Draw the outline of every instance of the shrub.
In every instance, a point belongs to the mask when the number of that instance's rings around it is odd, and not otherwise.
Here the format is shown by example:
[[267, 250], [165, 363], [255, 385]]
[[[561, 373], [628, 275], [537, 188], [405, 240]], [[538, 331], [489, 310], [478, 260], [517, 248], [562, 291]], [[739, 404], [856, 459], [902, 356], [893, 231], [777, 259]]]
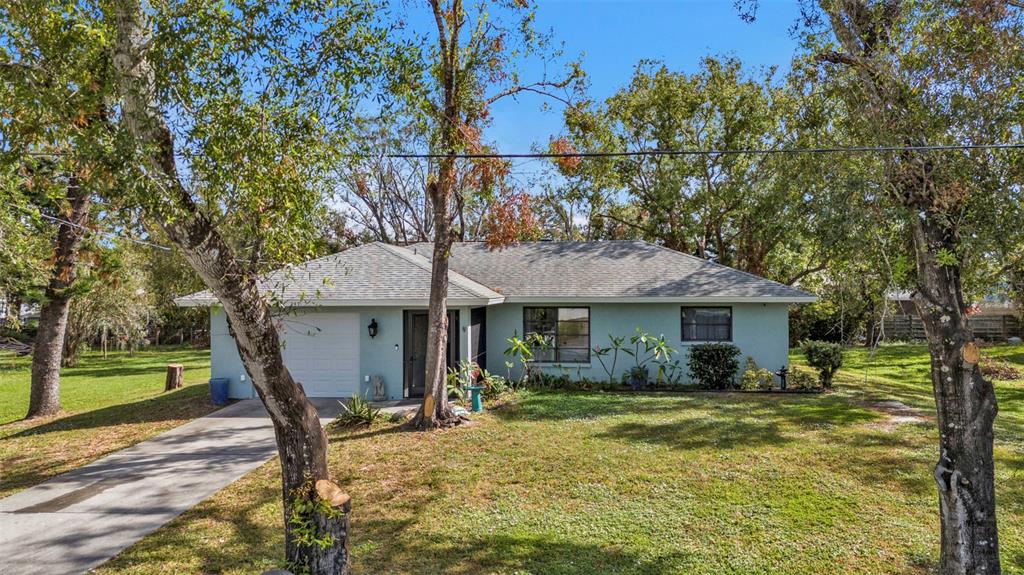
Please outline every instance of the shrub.
[[787, 388], [798, 390], [806, 390], [817, 389], [819, 386], [819, 382], [812, 374], [807, 371], [795, 368], [791, 368], [787, 376]]
[[691, 376], [698, 385], [711, 389], [726, 389], [734, 387], [734, 378], [739, 366], [737, 358], [740, 354], [739, 348], [730, 343], [708, 343], [691, 346], [687, 366]]
[[631, 368], [626, 376], [628, 384], [635, 390], [639, 390], [647, 387], [649, 380], [649, 373], [646, 367], [638, 365]]
[[835, 374], [842, 365], [842, 348], [839, 344], [820, 341], [804, 341], [801, 347], [809, 365], [818, 370], [820, 384], [825, 388], [830, 388]]
[[747, 356], [745, 369], [740, 380], [740, 388], [746, 390], [769, 390], [773, 387], [774, 373], [767, 369], [760, 368], [751, 356]]
[[344, 410], [335, 418], [334, 424], [342, 427], [369, 426], [382, 417], [380, 408], [375, 407], [369, 402], [361, 396], [355, 395], [347, 403], [343, 401], [339, 402]]
[[502, 376], [490, 373], [486, 370], [482, 370], [480, 383], [484, 388], [481, 394], [488, 399], [496, 397], [508, 392], [511, 388], [507, 379]]

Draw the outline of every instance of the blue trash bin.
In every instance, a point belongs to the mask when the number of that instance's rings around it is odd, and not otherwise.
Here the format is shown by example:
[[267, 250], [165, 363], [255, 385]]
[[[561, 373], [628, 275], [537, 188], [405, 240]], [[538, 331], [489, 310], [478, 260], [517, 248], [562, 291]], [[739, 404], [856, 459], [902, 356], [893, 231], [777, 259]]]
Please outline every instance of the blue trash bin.
[[209, 381], [211, 399], [214, 404], [219, 405], [226, 405], [229, 400], [229, 378], [211, 378]]

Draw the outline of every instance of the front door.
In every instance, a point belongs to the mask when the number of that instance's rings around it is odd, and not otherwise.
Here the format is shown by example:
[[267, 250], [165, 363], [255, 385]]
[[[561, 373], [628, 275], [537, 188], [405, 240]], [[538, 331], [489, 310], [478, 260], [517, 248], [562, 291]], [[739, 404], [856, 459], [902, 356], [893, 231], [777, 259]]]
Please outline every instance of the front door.
[[[405, 310], [404, 315], [404, 341], [405, 359], [404, 364], [405, 398], [422, 398], [425, 392], [425, 386], [427, 343], [429, 319], [427, 310]], [[459, 315], [457, 310], [448, 310], [449, 328], [448, 345], [446, 351], [446, 366], [450, 368], [456, 366], [458, 362], [459, 327]]]

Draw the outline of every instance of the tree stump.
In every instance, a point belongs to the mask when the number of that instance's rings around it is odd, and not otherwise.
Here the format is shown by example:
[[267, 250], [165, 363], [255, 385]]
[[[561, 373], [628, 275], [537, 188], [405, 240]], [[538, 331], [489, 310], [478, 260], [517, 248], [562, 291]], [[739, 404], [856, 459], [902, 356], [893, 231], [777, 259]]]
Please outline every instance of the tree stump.
[[165, 383], [165, 392], [181, 388], [183, 385], [183, 375], [184, 367], [180, 364], [168, 364]]

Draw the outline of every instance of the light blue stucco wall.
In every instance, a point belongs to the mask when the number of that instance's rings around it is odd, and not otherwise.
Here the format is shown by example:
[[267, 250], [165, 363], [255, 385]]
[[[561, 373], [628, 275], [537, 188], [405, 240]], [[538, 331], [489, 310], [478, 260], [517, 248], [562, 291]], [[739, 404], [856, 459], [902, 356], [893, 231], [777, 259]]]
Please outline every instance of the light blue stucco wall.
[[[386, 393], [389, 399], [402, 399], [404, 386], [403, 371], [403, 310], [417, 308], [383, 307], [331, 307], [332, 311], [359, 313], [360, 317], [360, 373], [359, 377], [361, 394], [372, 397], [372, 385], [366, 379], [375, 375], [383, 376]], [[229, 378], [229, 397], [242, 399], [255, 397], [249, 376], [245, 371], [234, 340], [229, 333], [225, 314], [221, 308], [214, 306], [211, 310], [211, 377]], [[470, 319], [470, 308], [455, 307], [459, 310], [460, 326], [460, 358], [468, 358], [468, 340], [466, 332]], [[366, 328], [373, 318], [378, 322], [378, 335], [371, 339]], [[296, 317], [309, 313], [318, 313], [316, 308], [296, 309]]]
[[[399, 307], [362, 307], [358, 308], [330, 308], [334, 311], [354, 312], [360, 314], [360, 392], [365, 395], [373, 394], [367, 378], [377, 374], [383, 376], [388, 399], [401, 399], [403, 395], [403, 310]], [[687, 348], [693, 343], [681, 341], [681, 303], [654, 304], [640, 303], [618, 304], [590, 304], [590, 347], [610, 345], [609, 334], [630, 337], [639, 326], [652, 335], [664, 335], [679, 353], [677, 357], [683, 367], [684, 381], [690, 381], [685, 369]], [[741, 303], [728, 305], [733, 308], [733, 342], [742, 350], [741, 369], [747, 355], [752, 356], [759, 366], [774, 370], [788, 363], [788, 304]], [[229, 378], [231, 398], [254, 398], [250, 377], [246, 374], [233, 339], [228, 332], [225, 313], [215, 306], [211, 311], [211, 376]], [[506, 375], [504, 350], [508, 347], [506, 340], [514, 334], [523, 335], [523, 304], [502, 304], [488, 307], [486, 325], [487, 367], [493, 373]], [[601, 380], [608, 377], [592, 351], [591, 362], [587, 364], [542, 365], [544, 372]], [[471, 310], [467, 307], [458, 307], [460, 322], [459, 358], [469, 357], [469, 329]], [[619, 378], [633, 365], [632, 358], [620, 353], [614, 375]], [[370, 338], [366, 326], [375, 318], [378, 324], [378, 336]], [[297, 310], [297, 314], [316, 313], [315, 308]], [[521, 373], [518, 364], [512, 371], [513, 377], [520, 377]], [[604, 360], [610, 366], [610, 356]]]
[[[694, 343], [681, 341], [681, 303], [636, 303], [616, 304], [590, 304], [590, 347], [610, 347], [610, 335], [631, 337], [638, 326], [654, 336], [663, 335], [678, 353], [677, 357], [683, 369], [684, 381], [690, 382], [685, 368], [687, 349]], [[740, 358], [741, 370], [748, 355], [754, 358], [759, 366], [774, 370], [788, 363], [788, 304], [743, 303], [739, 304], [712, 304], [717, 306], [726, 305], [733, 308], [733, 343], [738, 346], [743, 354]], [[515, 333], [523, 337], [523, 304], [503, 304], [489, 307], [487, 311], [487, 329], [488, 369], [493, 373], [506, 375], [504, 350], [508, 347], [507, 339]], [[543, 371], [554, 374], [565, 373], [572, 378], [583, 377], [595, 380], [605, 380], [609, 377], [592, 351], [591, 362], [586, 364], [541, 365]], [[620, 353], [613, 376], [620, 377], [634, 365], [632, 358]], [[512, 371], [513, 377], [520, 377], [521, 369], [517, 364]], [[611, 355], [604, 358], [606, 364], [611, 368]], [[527, 304], [534, 307], [544, 304]], [[652, 375], [655, 368], [651, 364]]]
[[233, 338], [229, 333], [226, 316], [222, 308], [216, 306], [211, 308], [211, 378], [229, 378], [229, 397], [242, 399], [255, 397], [251, 384], [251, 378], [245, 370]]

